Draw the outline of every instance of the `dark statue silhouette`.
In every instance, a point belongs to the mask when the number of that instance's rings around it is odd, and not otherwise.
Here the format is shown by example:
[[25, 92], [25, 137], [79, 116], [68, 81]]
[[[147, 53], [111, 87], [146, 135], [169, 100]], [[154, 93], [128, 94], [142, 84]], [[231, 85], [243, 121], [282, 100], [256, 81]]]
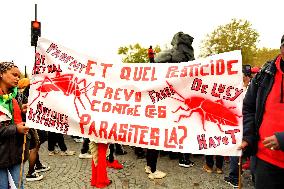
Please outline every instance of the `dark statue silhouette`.
[[171, 42], [171, 44], [173, 47], [172, 49], [166, 50], [161, 52], [156, 55], [155, 60], [156, 63], [167, 63], [186, 62], [191, 61], [195, 59], [194, 56], [194, 50], [192, 46], [192, 43], [194, 38], [189, 35], [182, 32], [179, 32], [175, 34]]

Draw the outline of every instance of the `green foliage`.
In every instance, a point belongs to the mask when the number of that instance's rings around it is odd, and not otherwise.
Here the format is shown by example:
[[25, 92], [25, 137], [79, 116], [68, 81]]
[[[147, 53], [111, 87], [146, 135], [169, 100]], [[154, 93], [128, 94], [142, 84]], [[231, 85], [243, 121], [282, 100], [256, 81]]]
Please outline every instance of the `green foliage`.
[[[125, 46], [119, 47], [118, 52], [118, 54], [122, 56], [122, 62], [127, 63], [145, 63], [149, 62], [147, 51], [149, 49], [147, 48], [142, 47], [139, 43], [135, 43], [137, 44]], [[160, 45], [159, 47], [158, 45], [153, 48], [156, 53], [160, 52], [161, 50]]]
[[278, 49], [273, 49], [267, 48], [263, 47], [265, 48], [257, 49], [257, 50], [255, 54], [255, 55], [252, 66], [256, 66], [260, 67], [265, 63], [270, 60], [274, 59], [280, 52], [280, 50]]
[[218, 26], [212, 33], [207, 35], [204, 41], [202, 41], [201, 50], [201, 57], [205, 57], [214, 54], [236, 50], [242, 50], [243, 64], [251, 64], [256, 51], [256, 44], [258, 40], [259, 35], [257, 31], [251, 27], [251, 23], [249, 21], [243, 20], [232, 19], [231, 22], [225, 25]]

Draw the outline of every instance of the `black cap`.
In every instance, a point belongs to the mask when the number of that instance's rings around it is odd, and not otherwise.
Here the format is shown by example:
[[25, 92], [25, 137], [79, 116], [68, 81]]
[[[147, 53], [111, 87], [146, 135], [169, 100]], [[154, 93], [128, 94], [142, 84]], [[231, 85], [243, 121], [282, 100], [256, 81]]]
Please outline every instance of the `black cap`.
[[281, 46], [284, 46], [284, 34], [281, 39]]

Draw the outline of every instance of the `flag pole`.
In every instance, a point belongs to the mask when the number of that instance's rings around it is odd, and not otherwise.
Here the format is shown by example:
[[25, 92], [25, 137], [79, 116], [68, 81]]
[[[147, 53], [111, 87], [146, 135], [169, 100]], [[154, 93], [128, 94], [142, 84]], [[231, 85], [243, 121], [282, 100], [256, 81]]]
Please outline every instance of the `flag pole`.
[[24, 77], [27, 78], [27, 74], [26, 65], [25, 66], [25, 70]]
[[[36, 64], [36, 51], [37, 43], [34, 47], [34, 69], [33, 69], [35, 72]], [[37, 4], [35, 4], [35, 21], [37, 21]]]
[[239, 159], [239, 164], [238, 162], [239, 168], [239, 172], [238, 185], [238, 189], [241, 189], [242, 187], [242, 181], [241, 177], [242, 167], [242, 156], [240, 156]]
[[26, 148], [25, 150], [26, 144], [26, 134], [24, 134], [24, 138], [23, 147], [22, 146], [23, 150], [22, 155], [22, 160], [20, 170], [20, 176], [19, 180], [18, 189], [20, 189], [22, 184], [23, 169], [24, 164], [25, 152]]

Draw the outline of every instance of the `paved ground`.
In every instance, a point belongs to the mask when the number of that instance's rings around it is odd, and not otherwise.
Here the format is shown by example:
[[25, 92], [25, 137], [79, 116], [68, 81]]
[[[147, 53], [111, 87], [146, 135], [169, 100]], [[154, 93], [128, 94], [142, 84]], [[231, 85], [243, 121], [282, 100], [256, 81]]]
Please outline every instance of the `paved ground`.
[[[125, 147], [128, 153], [127, 155], [120, 156], [116, 157], [119, 161], [124, 163], [125, 168], [119, 171], [111, 169], [108, 170], [109, 176], [113, 183], [107, 188], [112, 189], [192, 189], [220, 189], [233, 188], [223, 181], [224, 175], [218, 175], [215, 173], [208, 174], [202, 170], [204, 160], [201, 156], [192, 158], [196, 165], [191, 168], [183, 168], [179, 167], [176, 160], [171, 160], [167, 157], [160, 157], [158, 160], [158, 169], [168, 173], [167, 177], [163, 179], [153, 181], [149, 180], [144, 170], [146, 159], [138, 160], [134, 154], [133, 149], [129, 147]], [[80, 143], [75, 143], [68, 135], [65, 140], [69, 150], [74, 150], [77, 152], [76, 156], [69, 156], [69, 157], [57, 155], [53, 156], [48, 156], [47, 143], [43, 144], [40, 151], [40, 157], [43, 162], [51, 166], [51, 170], [44, 173], [44, 178], [42, 181], [30, 182], [25, 182], [25, 188], [30, 189], [87, 189], [94, 188], [90, 186], [91, 166], [91, 159], [79, 159], [78, 156], [80, 151], [81, 145]], [[249, 173], [245, 172], [242, 178], [243, 182], [243, 187], [241, 188], [248, 189], [253, 188], [250, 180]], [[224, 167], [225, 173], [228, 173], [229, 164], [225, 163]]]

